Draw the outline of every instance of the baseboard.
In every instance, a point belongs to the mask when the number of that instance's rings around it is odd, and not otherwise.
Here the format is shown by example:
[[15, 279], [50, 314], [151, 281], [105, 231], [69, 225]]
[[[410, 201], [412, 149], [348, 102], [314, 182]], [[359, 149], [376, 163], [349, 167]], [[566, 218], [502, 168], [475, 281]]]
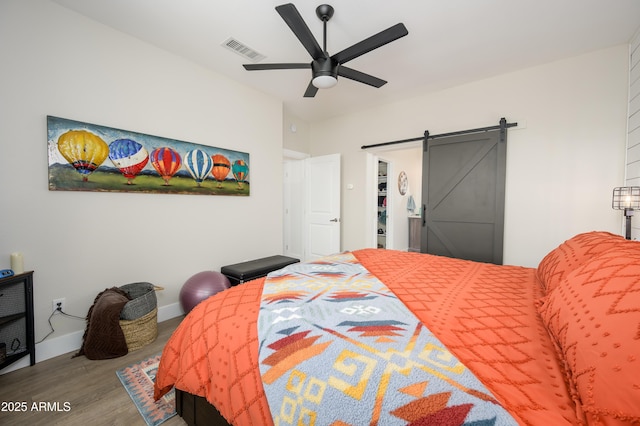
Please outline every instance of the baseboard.
[[178, 302], [169, 305], [163, 306], [158, 308], [158, 322], [162, 322], [184, 315], [184, 312]]
[[[44, 361], [48, 359], [76, 351], [81, 347], [84, 330], [81, 330], [61, 336], [36, 344], [36, 363]], [[158, 307], [158, 323], [183, 315], [184, 313], [178, 302], [166, 306]], [[25, 367], [29, 367], [29, 357], [27, 356], [0, 371], [0, 375]]]

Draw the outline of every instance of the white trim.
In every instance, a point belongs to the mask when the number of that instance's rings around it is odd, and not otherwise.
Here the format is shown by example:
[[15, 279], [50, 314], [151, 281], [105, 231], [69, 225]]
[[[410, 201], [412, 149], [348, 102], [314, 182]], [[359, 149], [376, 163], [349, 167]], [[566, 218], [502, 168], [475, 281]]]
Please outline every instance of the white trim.
[[286, 160], [300, 160], [305, 159], [310, 157], [310, 154], [305, 153], [291, 150], [287, 149], [283, 149], [283, 158]]
[[181, 316], [185, 314], [178, 302], [169, 305], [163, 306], [158, 308], [158, 322], [162, 322]]
[[[365, 193], [365, 202], [368, 207], [365, 221], [365, 225], [368, 229], [366, 243], [368, 247], [377, 248], [377, 234], [378, 224], [375, 213], [378, 208], [377, 204], [378, 200], [378, 162], [381, 161], [387, 163], [387, 213], [393, 214], [392, 209], [393, 202], [392, 198], [393, 194], [394, 182], [390, 182], [390, 176], [393, 176], [394, 171], [392, 161], [378, 155], [377, 152], [367, 152], [366, 161], [366, 175], [367, 189]], [[393, 249], [395, 245], [393, 239], [393, 215], [391, 220], [387, 220], [386, 232], [387, 232], [385, 248]]]
[[[387, 182], [386, 211], [385, 240], [385, 249], [395, 249], [394, 232], [394, 226], [395, 215], [393, 209], [394, 204], [393, 199], [397, 186], [397, 182], [393, 178], [395, 174], [394, 166], [392, 161], [384, 157], [376, 156], [375, 168], [376, 171], [373, 177], [376, 181], [375, 186], [375, 195], [376, 207], [374, 211], [377, 212], [378, 190], [378, 182], [379, 162], [383, 162], [387, 164]], [[377, 221], [375, 221], [375, 235], [377, 236], [377, 230], [378, 228]], [[377, 246], [377, 237], [376, 238], [376, 248]]]
[[376, 237], [377, 222], [373, 214], [373, 213], [377, 208], [377, 180], [376, 176], [377, 172], [377, 155], [367, 151], [366, 156], [366, 179], [365, 204], [366, 206], [365, 223], [367, 231], [366, 246], [372, 248], [377, 248], [377, 235]]

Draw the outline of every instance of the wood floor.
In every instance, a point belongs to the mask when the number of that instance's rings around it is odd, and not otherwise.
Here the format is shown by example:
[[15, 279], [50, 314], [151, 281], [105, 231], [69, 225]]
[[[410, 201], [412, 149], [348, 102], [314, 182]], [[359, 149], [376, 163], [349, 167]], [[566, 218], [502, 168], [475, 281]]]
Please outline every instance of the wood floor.
[[[109, 360], [92, 361], [84, 357], [71, 358], [73, 352], [50, 359], [0, 376], [0, 409], [7, 408], [8, 402], [20, 402], [25, 401], [30, 409], [33, 402], [59, 403], [60, 410], [64, 410], [64, 403], [70, 403], [70, 411], [42, 412], [28, 410], [20, 413], [0, 411], [0, 425], [6, 426], [13, 425], [21, 426], [26, 425], [105, 425], [146, 426], [144, 421], [116, 375], [116, 370], [127, 366], [160, 352], [171, 334], [183, 317], [179, 317], [158, 324], [158, 337], [155, 342], [121, 357]], [[184, 421], [177, 415], [162, 424], [165, 426], [174, 426], [185, 425]]]

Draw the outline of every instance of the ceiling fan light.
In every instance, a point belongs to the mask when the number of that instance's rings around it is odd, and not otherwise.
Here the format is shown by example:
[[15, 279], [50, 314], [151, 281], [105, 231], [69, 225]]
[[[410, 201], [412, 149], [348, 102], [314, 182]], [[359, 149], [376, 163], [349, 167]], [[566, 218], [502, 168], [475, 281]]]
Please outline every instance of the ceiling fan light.
[[313, 78], [312, 83], [316, 88], [321, 89], [327, 89], [332, 87], [336, 85], [337, 84], [337, 80], [334, 76], [330, 75], [320, 75]]

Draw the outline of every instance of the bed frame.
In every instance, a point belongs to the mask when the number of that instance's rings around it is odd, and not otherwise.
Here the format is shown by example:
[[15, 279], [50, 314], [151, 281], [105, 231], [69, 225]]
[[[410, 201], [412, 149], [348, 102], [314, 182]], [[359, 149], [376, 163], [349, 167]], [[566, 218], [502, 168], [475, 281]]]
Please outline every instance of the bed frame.
[[176, 388], [175, 393], [176, 413], [190, 426], [202, 426], [206, 425], [219, 426], [229, 426], [229, 424], [214, 406], [209, 403], [204, 397], [194, 395]]

